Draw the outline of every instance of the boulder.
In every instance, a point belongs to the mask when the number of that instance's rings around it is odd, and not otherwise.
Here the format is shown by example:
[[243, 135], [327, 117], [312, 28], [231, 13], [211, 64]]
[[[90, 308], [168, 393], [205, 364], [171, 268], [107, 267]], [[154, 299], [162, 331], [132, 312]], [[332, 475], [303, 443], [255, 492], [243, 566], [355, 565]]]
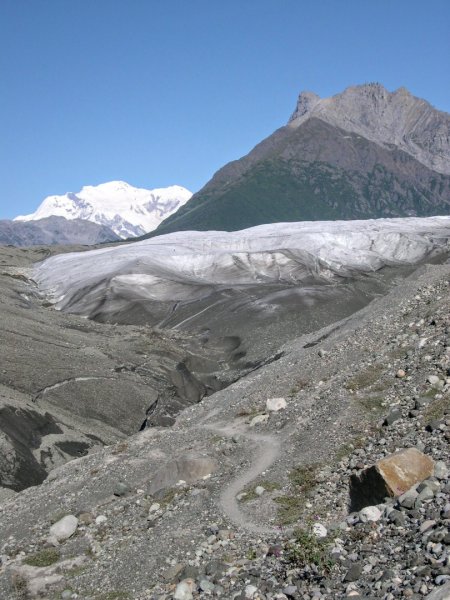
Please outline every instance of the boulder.
[[432, 476], [434, 472], [434, 460], [414, 448], [408, 448], [395, 453], [380, 460], [374, 465], [358, 474], [352, 475], [350, 479], [350, 510], [358, 511], [367, 506], [371, 506], [382, 503], [386, 497], [397, 497], [402, 495], [413, 486]]

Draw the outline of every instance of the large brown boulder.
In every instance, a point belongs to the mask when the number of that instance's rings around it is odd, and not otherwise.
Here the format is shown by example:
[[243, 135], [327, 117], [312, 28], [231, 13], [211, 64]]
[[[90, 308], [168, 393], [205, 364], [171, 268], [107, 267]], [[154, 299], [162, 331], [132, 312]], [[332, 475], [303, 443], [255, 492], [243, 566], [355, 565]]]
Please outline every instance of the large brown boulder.
[[387, 497], [398, 497], [415, 485], [433, 475], [434, 469], [434, 460], [415, 448], [408, 448], [395, 453], [380, 460], [374, 465], [356, 475], [352, 475], [350, 481], [350, 510], [355, 511], [368, 506], [379, 504]]

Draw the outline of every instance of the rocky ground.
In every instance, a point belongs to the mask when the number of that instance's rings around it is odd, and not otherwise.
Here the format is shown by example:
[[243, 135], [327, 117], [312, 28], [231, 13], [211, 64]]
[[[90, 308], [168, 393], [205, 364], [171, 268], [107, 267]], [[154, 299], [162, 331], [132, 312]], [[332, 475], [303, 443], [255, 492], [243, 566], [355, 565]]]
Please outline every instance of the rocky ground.
[[[172, 428], [151, 427], [54, 469], [43, 483], [4, 500], [0, 505], [0, 598], [77, 598], [85, 600], [188, 600], [199, 597], [220, 597], [230, 599], [394, 598], [448, 598], [450, 593], [449, 522], [450, 352], [449, 265], [423, 266], [411, 277], [351, 317], [285, 344], [273, 361], [181, 412]], [[403, 448], [416, 448], [433, 460], [434, 471], [407, 493], [360, 506], [359, 494], [350, 494], [350, 481], [379, 460]]]

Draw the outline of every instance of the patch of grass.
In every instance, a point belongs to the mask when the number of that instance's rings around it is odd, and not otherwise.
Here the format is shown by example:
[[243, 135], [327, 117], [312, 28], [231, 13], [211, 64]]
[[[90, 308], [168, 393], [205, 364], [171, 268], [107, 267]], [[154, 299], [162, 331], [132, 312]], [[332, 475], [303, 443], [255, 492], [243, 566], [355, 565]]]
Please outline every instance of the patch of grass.
[[446, 393], [443, 397], [430, 402], [430, 403], [426, 408], [423, 413], [423, 417], [425, 421], [429, 422], [437, 419], [441, 419], [444, 415], [446, 410], [450, 409], [450, 394]]
[[302, 567], [313, 564], [322, 572], [328, 572], [331, 568], [333, 564], [328, 553], [327, 544], [324, 540], [319, 538], [303, 529], [296, 529], [294, 533], [295, 537], [294, 541], [288, 543], [285, 548], [285, 555], [288, 562], [295, 567]]
[[253, 484], [252, 487], [248, 488], [244, 490], [245, 496], [241, 500], [241, 502], [246, 502], [254, 500], [260, 497], [254, 492], [258, 486], [264, 487], [265, 491], [269, 492], [279, 490], [281, 486], [277, 482], [264, 481], [260, 481], [260, 482]]
[[28, 565], [36, 567], [46, 567], [51, 565], [55, 563], [60, 559], [60, 555], [58, 551], [52, 547], [48, 549], [44, 549], [34, 554], [30, 555], [25, 558], [23, 562]]
[[377, 396], [368, 395], [358, 398], [358, 403], [361, 407], [370, 412], [374, 415], [378, 416], [378, 414], [384, 410], [383, 404], [384, 400], [384, 397], [376, 395]]
[[294, 486], [299, 489], [297, 490], [304, 494], [309, 493], [316, 483], [316, 475], [319, 465], [315, 464], [310, 465], [295, 467], [288, 476]]
[[370, 387], [374, 385], [380, 378], [384, 369], [379, 365], [375, 365], [357, 373], [355, 376], [347, 380], [347, 381], [344, 385], [345, 388], [351, 391], [356, 391]]
[[288, 495], [280, 496], [274, 499], [277, 504], [279, 504], [278, 515], [281, 524], [286, 525], [291, 524], [299, 520], [304, 511], [304, 505], [308, 495], [316, 485], [316, 475], [319, 465], [315, 464], [306, 466], [299, 466], [292, 470], [289, 476], [292, 486], [292, 493]]

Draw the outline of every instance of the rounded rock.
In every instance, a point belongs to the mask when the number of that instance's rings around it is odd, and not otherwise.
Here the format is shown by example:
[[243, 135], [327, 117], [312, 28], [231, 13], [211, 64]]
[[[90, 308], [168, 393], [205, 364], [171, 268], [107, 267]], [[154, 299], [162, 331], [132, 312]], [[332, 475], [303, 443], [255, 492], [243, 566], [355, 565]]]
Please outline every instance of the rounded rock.
[[56, 538], [59, 542], [65, 540], [71, 537], [75, 532], [78, 526], [78, 519], [73, 515], [67, 515], [54, 524], [50, 528], [50, 535]]

